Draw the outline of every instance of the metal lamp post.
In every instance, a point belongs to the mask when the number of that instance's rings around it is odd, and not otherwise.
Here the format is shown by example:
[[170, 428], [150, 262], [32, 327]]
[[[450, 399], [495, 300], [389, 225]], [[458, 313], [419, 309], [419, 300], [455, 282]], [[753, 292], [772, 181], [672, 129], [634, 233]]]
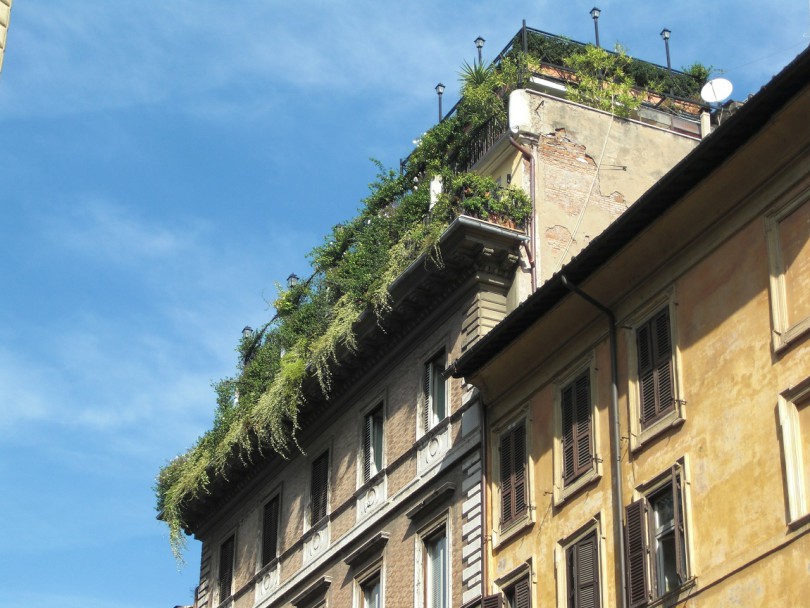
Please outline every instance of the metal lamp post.
[[596, 7], [591, 9], [590, 14], [594, 22], [596, 47], [600, 49], [599, 33], [598, 24], [598, 20], [601, 13], [600, 9]]
[[671, 35], [671, 31], [665, 28], [660, 32], [660, 34], [665, 43], [666, 57], [667, 67], [670, 72], [671, 70], [670, 52], [669, 45], [669, 40]]
[[438, 97], [438, 117], [440, 123], [443, 117], [442, 108], [442, 97], [445, 87], [441, 82], [436, 85], [435, 89]]
[[486, 40], [479, 36], [474, 40], [478, 53], [478, 61], [480, 67], [482, 64], [482, 49]]

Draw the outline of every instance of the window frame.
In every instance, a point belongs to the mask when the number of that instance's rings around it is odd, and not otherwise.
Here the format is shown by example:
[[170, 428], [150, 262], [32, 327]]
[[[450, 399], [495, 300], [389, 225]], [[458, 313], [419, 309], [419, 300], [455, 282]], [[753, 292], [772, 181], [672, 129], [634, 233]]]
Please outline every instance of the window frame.
[[[359, 455], [359, 465], [358, 486], [362, 487], [386, 468], [386, 443], [385, 432], [386, 422], [385, 401], [381, 399], [374, 401], [374, 405], [363, 411], [363, 420], [361, 428], [361, 435]], [[375, 462], [378, 451], [374, 449], [374, 421], [378, 414], [380, 422], [379, 435], [379, 463]]]
[[[216, 581], [217, 601], [216, 605], [220, 605], [233, 595], [236, 570], [236, 548], [237, 532], [234, 528], [224, 535], [224, 540], [218, 543], [217, 558], [217, 576]], [[228, 593], [224, 595], [223, 564], [225, 555], [223, 555], [225, 546], [229, 542], [231, 543], [230, 568], [228, 586]]]
[[810, 377], [807, 377], [797, 385], [785, 390], [778, 396], [777, 403], [778, 415], [782, 441], [782, 454], [784, 462], [786, 479], [788, 526], [794, 528], [810, 521], [810, 487], [807, 487], [805, 466], [810, 463], [810, 454], [805, 454], [804, 450], [807, 442], [803, 441], [803, 435], [810, 438], [810, 428], [802, 430], [799, 417], [799, 409], [810, 408]]
[[[433, 351], [433, 355], [425, 359], [422, 365], [420, 389], [420, 435], [427, 435], [450, 415], [450, 400], [449, 379], [444, 377], [447, 359], [447, 349], [443, 346]], [[437, 401], [436, 396], [440, 387], [442, 397], [443, 413], [441, 417], [436, 410]]]
[[[305, 521], [308, 524], [307, 529], [315, 528], [328, 518], [330, 513], [331, 483], [331, 447], [326, 447], [317, 452], [317, 456], [313, 457], [309, 463], [309, 475], [307, 513]], [[326, 457], [325, 486], [325, 490], [317, 494], [325, 494], [324, 501], [323, 514], [319, 517], [315, 517], [316, 513], [314, 508], [315, 498], [315, 464], [325, 455]]]
[[533, 567], [532, 569], [533, 558], [528, 559], [504, 575], [494, 580], [495, 590], [492, 595], [481, 597], [481, 608], [508, 608], [511, 594], [515, 594], [513, 598], [518, 602], [521, 598], [515, 597], [522, 586], [526, 594], [520, 597], [528, 603], [520, 603], [517, 608], [530, 608], [533, 604], [534, 584]]
[[414, 588], [414, 606], [418, 608], [434, 608], [429, 602], [428, 595], [431, 589], [429, 583], [430, 577], [429, 566], [429, 543], [438, 537], [443, 536], [445, 540], [444, 555], [445, 581], [444, 598], [445, 608], [449, 608], [452, 604], [452, 530], [449, 511], [445, 511], [437, 518], [419, 530], [415, 538], [415, 549], [414, 572], [416, 578]]
[[594, 595], [598, 606], [609, 606], [606, 595], [608, 576], [605, 556], [607, 555], [602, 523], [605, 519], [605, 513], [601, 510], [589, 521], [567, 537], [559, 541], [555, 547], [555, 564], [558, 605], [570, 608], [579, 608], [576, 603], [572, 605], [570, 601], [571, 587], [573, 583], [571, 579], [569, 558], [572, 551], [592, 535], [595, 550], [594, 569], [596, 591]]
[[[279, 487], [271, 492], [261, 503], [258, 514], [259, 518], [259, 529], [257, 571], [258, 573], [268, 567], [279, 559], [282, 536], [281, 520], [282, 506], [282, 499], [281, 488]], [[277, 508], [275, 524], [275, 545], [272, 558], [268, 559], [265, 553], [267, 547], [266, 543], [267, 539], [267, 508], [275, 501], [277, 501]]]
[[[584, 487], [600, 479], [602, 474], [601, 444], [599, 430], [599, 421], [597, 395], [597, 371], [595, 365], [595, 353], [591, 353], [567, 368], [554, 382], [554, 435], [553, 442], [554, 476], [553, 497], [555, 506], [559, 505]], [[565, 445], [564, 434], [565, 428], [564, 391], [583, 377], [587, 377], [588, 385], [588, 409], [590, 417], [589, 423], [590, 465], [568, 480], [565, 474]]]
[[369, 583], [376, 581], [379, 586], [379, 608], [385, 608], [385, 586], [383, 562], [383, 558], [380, 556], [372, 562], [364, 567], [354, 578], [355, 586], [354, 600], [353, 605], [357, 608], [366, 608], [365, 599], [366, 589]]
[[[528, 402], [512, 412], [501, 422], [495, 424], [490, 432], [490, 453], [493, 491], [490, 495], [491, 506], [490, 513], [494, 547], [498, 546], [527, 527], [533, 525], [535, 517], [533, 490], [532, 441], [531, 425], [533, 420]], [[525, 455], [523, 463], [524, 469], [524, 489], [525, 505], [522, 511], [505, 520], [503, 516], [503, 488], [502, 445], [501, 440], [504, 435], [511, 433], [522, 424], [524, 431], [523, 443]]]
[[[687, 473], [686, 457], [672, 464], [671, 468], [634, 492], [634, 500], [625, 507], [625, 520], [624, 539], [626, 552], [628, 607], [634, 608], [656, 602], [665, 597], [676, 596], [694, 582], [692, 557], [694, 553], [691, 542], [690, 525], [691, 515], [689, 495], [689, 477]], [[675, 551], [676, 571], [680, 581], [676, 587], [668, 591], [660, 589], [662, 572], [658, 563], [653, 510], [651, 499], [666, 492], [670, 487], [673, 498], [673, 524], [675, 532]]]
[[772, 340], [772, 346], [775, 353], [781, 352], [810, 331], [810, 314], [800, 319], [793, 320], [789, 319], [788, 308], [787, 288], [780, 230], [780, 223], [803, 205], [810, 204], [810, 187], [806, 189], [784, 204], [766, 214], [765, 219], [766, 237], [769, 267], [769, 295], [772, 326], [771, 330]]
[[[672, 427], [681, 425], [686, 420], [686, 402], [683, 397], [683, 382], [681, 376], [682, 369], [678, 337], [677, 310], [674, 288], [651, 300], [629, 318], [618, 324], [626, 329], [627, 370], [629, 387], [628, 396], [630, 431], [630, 449], [634, 452], [640, 449], [651, 440]], [[672, 396], [672, 406], [662, 410], [648, 421], [642, 421], [642, 383], [639, 372], [639, 360], [638, 337], [639, 329], [647, 327], [666, 310], [668, 317], [670, 350], [669, 354]]]

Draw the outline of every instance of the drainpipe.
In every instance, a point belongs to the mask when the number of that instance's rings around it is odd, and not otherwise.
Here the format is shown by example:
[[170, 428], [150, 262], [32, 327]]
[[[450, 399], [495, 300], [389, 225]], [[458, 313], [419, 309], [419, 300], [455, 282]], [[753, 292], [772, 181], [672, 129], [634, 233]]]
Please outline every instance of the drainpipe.
[[568, 281], [565, 275], [561, 275], [562, 284], [573, 293], [579, 296], [597, 308], [607, 316], [609, 321], [609, 337], [611, 364], [611, 391], [610, 414], [612, 426], [612, 438], [613, 454], [611, 460], [611, 469], [613, 484], [614, 510], [614, 533], [615, 553], [619, 554], [622, 597], [621, 607], [627, 608], [626, 571], [626, 560], [623, 539], [624, 520], [621, 472], [621, 459], [620, 426], [618, 406], [618, 381], [617, 358], [616, 321], [615, 316], [611, 310]]
[[535, 225], [536, 210], [535, 189], [535, 161], [534, 156], [530, 150], [516, 141], [512, 135], [509, 135], [509, 143], [520, 152], [530, 165], [530, 197], [532, 205], [531, 214], [527, 227], [530, 239], [530, 245], [526, 247], [531, 270], [531, 292], [533, 293], [537, 288], [536, 248]]
[[481, 413], [481, 468], [482, 472], [481, 491], [482, 543], [481, 549], [482, 553], [481, 557], [482, 561], [482, 596], [486, 596], [489, 592], [488, 569], [488, 565], [490, 556], [489, 549], [491, 545], [489, 540], [491, 537], [491, 527], [488, 521], [487, 471], [486, 461], [488, 453], [487, 448], [487, 411], [483, 401], [483, 397], [479, 390]]

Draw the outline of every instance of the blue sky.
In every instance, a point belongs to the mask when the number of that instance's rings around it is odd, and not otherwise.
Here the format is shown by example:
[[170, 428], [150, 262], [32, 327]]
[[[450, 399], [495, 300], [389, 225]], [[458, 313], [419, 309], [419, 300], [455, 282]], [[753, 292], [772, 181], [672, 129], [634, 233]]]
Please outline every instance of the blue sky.
[[[474, 37], [485, 37], [484, 59], [494, 57], [526, 19], [530, 26], [586, 42], [593, 39], [592, 0], [439, 2], [428, 0], [402, 2], [245, 0], [230, 4], [182, 0], [133, 3], [14, 0], [0, 88], [0, 474], [0, 569], [3, 573], [0, 607], [127, 608], [191, 603], [199, 565], [199, 543], [190, 542], [185, 569], [177, 570], [163, 525], [155, 519], [152, 483], [160, 465], [190, 446], [212, 421], [215, 398], [210, 383], [234, 371], [236, 344], [243, 325], [261, 326], [272, 314], [267, 305], [289, 273], [309, 274], [305, 254], [338, 222], [353, 215], [375, 174], [370, 156], [394, 167], [437, 117], [435, 83], [446, 83], [445, 110], [456, 101], [458, 67], [475, 57]], [[700, 61], [734, 82], [736, 100], [756, 91], [809, 43], [810, 9], [806, 0], [643, 2], [601, 1], [600, 38], [604, 47], [620, 41], [635, 57], [665, 63], [661, 28], [670, 28], [673, 67]]]

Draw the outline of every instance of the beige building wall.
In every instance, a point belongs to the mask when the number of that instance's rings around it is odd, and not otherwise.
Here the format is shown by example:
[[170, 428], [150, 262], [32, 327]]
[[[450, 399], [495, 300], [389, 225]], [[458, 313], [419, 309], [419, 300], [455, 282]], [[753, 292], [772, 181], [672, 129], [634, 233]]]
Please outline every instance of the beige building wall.
[[[810, 96], [806, 88], [759, 135], [579, 286], [613, 311], [617, 318], [621, 473], [623, 505], [653, 492], [654, 483], [678, 464], [682, 484], [686, 577], [676, 593], [669, 594], [663, 606], [804, 606], [810, 596], [810, 371], [810, 310], [806, 304], [810, 287], [810, 132], [805, 128]], [[614, 534], [609, 413], [611, 379], [606, 317], [573, 293], [541, 318], [470, 379], [482, 392], [490, 427], [487, 456], [490, 543], [487, 550], [488, 592], [497, 592], [523, 564], [531, 564], [533, 606], [566, 606], [566, 548], [588, 530], [597, 530], [601, 606], [620, 605], [622, 581], [618, 575], [618, 540]], [[669, 310], [676, 404], [671, 412], [643, 429], [639, 424], [636, 332], [653, 314]], [[587, 480], [568, 493], [560, 481], [560, 426], [557, 418], [560, 389], [579, 370], [590, 370], [593, 406], [594, 460]], [[516, 521], [504, 527], [500, 518], [499, 440], [509, 422], [525, 415], [528, 428], [528, 510]]]

